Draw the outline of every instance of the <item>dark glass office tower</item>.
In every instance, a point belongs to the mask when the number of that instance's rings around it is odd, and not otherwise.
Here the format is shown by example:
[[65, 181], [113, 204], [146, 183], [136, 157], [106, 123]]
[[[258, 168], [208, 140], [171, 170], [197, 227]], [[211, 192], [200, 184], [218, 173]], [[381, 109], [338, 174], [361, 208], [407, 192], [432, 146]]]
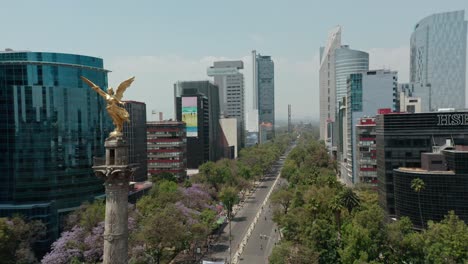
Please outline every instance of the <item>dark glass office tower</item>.
[[[433, 152], [426, 153], [422, 153], [421, 158], [421, 168], [409, 168], [401, 167], [393, 171], [394, 180], [395, 210], [397, 218], [409, 217], [414, 225], [419, 228], [426, 227], [429, 220], [440, 221], [452, 210], [464, 221], [468, 222], [468, 140], [453, 140], [449, 138], [444, 145], [434, 149]], [[412, 181], [417, 178], [421, 179], [424, 183], [425, 188], [418, 193], [411, 188]]]
[[135, 172], [131, 181], [141, 182], [142, 181], [146, 181], [148, 179], [147, 172], [147, 146], [146, 123], [146, 104], [142, 102], [132, 101], [125, 101], [125, 108], [128, 112], [130, 117], [130, 121], [125, 123], [124, 122], [123, 132], [128, 142], [129, 146], [129, 162], [139, 164], [138, 168]]
[[464, 140], [468, 139], [468, 112], [464, 111], [456, 111], [453, 112], [409, 113], [377, 115], [376, 120], [377, 169], [379, 199], [379, 203], [387, 212], [392, 217], [396, 215], [395, 205], [396, 187], [397, 180], [394, 177], [394, 170], [401, 167], [412, 168], [422, 168], [421, 159], [422, 153], [431, 152], [434, 147], [445, 146], [447, 139], [454, 141]]
[[275, 103], [274, 80], [274, 64], [270, 56], [263, 56], [259, 54], [256, 58], [256, 73], [257, 83], [256, 85], [258, 94], [256, 95], [258, 110], [259, 119], [260, 143], [272, 140], [275, 134]]
[[181, 121], [186, 123], [187, 148], [187, 168], [195, 168], [207, 161], [216, 161], [223, 156], [221, 127], [219, 121], [220, 115], [219, 92], [217, 86], [208, 81], [188, 81], [186, 82], [178, 82], [174, 85], [175, 107], [175, 112], [177, 121]]
[[104, 189], [101, 181], [96, 178], [92, 170], [93, 158], [104, 156], [104, 140], [113, 127], [105, 109], [105, 102], [98, 94], [81, 81], [80, 76], [85, 76], [103, 88], [107, 87], [107, 71], [103, 67], [103, 60], [95, 57], [68, 54], [31, 52], [11, 52], [0, 53], [0, 190], [0, 216], [10, 216], [14, 214], [20, 214], [32, 219], [42, 220], [47, 226], [47, 237], [42, 242], [42, 246], [46, 247], [58, 237], [61, 218], [79, 206], [82, 202], [103, 194]]

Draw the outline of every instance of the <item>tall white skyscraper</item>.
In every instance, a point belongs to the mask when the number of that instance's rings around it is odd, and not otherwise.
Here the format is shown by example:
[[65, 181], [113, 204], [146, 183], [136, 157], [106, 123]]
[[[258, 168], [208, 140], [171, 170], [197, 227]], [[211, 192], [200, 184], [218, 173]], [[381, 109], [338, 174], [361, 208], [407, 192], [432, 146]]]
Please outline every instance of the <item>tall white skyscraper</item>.
[[253, 98], [253, 110], [258, 110], [258, 90], [257, 86], [258, 82], [257, 62], [256, 57], [257, 59], [256, 50], [253, 50], [252, 53], [252, 80]]
[[341, 46], [341, 27], [339, 25], [330, 31], [328, 38], [327, 45], [320, 48], [320, 60], [319, 83], [319, 94], [320, 100], [319, 104], [320, 120], [320, 139], [325, 140], [328, 144], [331, 144], [331, 129], [329, 129], [329, 123], [334, 121], [335, 115], [336, 90], [335, 85], [335, 50]]
[[423, 19], [416, 25], [410, 41], [410, 82], [414, 83], [414, 95], [422, 98], [422, 111], [434, 111], [440, 108], [454, 108], [461, 109], [465, 108], [466, 80], [466, 58], [467, 36], [467, 22], [464, 18], [464, 10], [451, 12], [441, 13], [431, 15]]
[[216, 61], [207, 71], [208, 76], [214, 77], [214, 82], [219, 88], [220, 113], [222, 117], [229, 118], [237, 118], [237, 140], [238, 138], [237, 146], [240, 148], [244, 147], [245, 137], [245, 124], [244, 95], [244, 76], [239, 70], [244, 68], [243, 61]]

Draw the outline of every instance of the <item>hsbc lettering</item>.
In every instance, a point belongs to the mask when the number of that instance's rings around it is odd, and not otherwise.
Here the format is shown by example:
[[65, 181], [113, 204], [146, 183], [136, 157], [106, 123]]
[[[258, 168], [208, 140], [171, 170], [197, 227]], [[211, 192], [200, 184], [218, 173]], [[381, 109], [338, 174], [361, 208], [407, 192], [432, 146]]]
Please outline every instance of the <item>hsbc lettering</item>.
[[468, 113], [464, 113], [466, 114], [441, 114], [437, 115], [438, 121], [437, 126], [453, 126], [464, 125], [468, 125]]

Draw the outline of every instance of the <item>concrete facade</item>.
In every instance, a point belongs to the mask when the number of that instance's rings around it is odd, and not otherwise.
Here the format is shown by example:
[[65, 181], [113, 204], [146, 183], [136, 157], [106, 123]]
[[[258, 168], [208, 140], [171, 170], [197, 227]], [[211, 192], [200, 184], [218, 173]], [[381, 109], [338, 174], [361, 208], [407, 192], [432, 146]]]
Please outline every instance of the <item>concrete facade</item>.
[[244, 68], [242, 61], [216, 61], [207, 71], [208, 76], [214, 77], [214, 83], [219, 87], [220, 114], [223, 118], [235, 118], [237, 121], [237, 135], [236, 150], [244, 147], [245, 143], [245, 102], [244, 83], [244, 76], [239, 70]]

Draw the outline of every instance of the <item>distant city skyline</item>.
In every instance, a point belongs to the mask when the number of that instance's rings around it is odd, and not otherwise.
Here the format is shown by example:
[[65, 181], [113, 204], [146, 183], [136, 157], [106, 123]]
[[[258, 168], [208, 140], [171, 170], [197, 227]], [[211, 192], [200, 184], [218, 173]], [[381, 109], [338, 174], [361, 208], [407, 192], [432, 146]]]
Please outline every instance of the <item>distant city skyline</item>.
[[389, 6], [371, 0], [358, 3], [342, 1], [338, 10], [335, 3], [322, 2], [319, 6], [311, 1], [297, 1], [294, 5], [278, 1], [239, 1], [228, 3], [212, 1], [176, 3], [172, 2], [156, 3], [152, 1], [142, 1], [137, 4], [124, 1], [93, 1], [67, 2], [46, 0], [39, 2], [10, 1], [2, 4], [4, 14], [0, 19], [0, 24], [9, 25], [2, 30], [2, 49], [59, 52], [95, 56], [103, 59], [105, 68], [112, 71], [109, 75], [109, 85], [114, 86], [130, 76], [136, 75], [136, 81], [125, 96], [126, 100], [144, 101], [147, 105], [148, 119], [151, 119], [151, 111], [164, 112], [165, 117], [173, 117], [173, 84], [179, 80], [207, 80], [206, 70], [215, 60], [240, 60], [244, 62], [246, 105], [246, 112], [252, 104], [252, 76], [250, 51], [255, 49], [274, 58], [275, 64], [276, 119], [287, 119], [287, 104], [293, 104], [293, 120], [308, 118], [318, 120], [318, 91], [319, 47], [325, 45], [327, 32], [336, 25], [343, 26], [342, 43], [370, 54], [370, 69], [384, 68], [398, 71], [400, 83], [409, 81], [409, 55], [410, 37], [416, 24], [423, 18], [435, 13], [458, 10], [468, 10], [468, 2], [461, 0], [446, 2], [434, 1], [395, 1]]

